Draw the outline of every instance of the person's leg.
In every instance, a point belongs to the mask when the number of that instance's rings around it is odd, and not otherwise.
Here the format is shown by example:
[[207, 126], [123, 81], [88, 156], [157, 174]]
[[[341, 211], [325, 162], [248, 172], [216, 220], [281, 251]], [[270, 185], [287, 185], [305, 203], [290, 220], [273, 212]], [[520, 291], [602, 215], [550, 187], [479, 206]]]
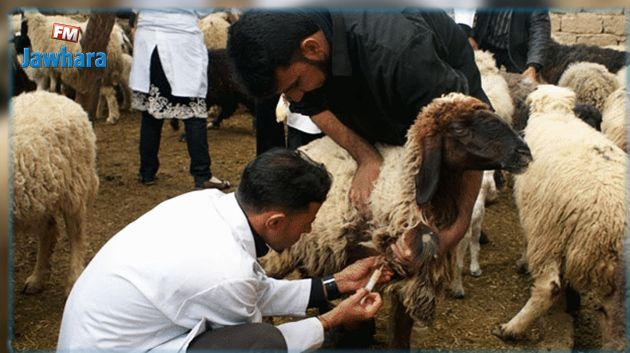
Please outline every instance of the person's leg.
[[211, 166], [211, 160], [208, 149], [207, 131], [206, 127], [207, 123], [207, 119], [199, 118], [191, 118], [187, 119], [184, 119], [185, 131], [188, 151], [190, 158], [190, 165], [189, 172], [194, 177], [195, 187], [201, 187], [203, 183], [212, 177], [210, 166]]
[[140, 152], [140, 168], [139, 173], [141, 180], [144, 184], [150, 185], [155, 182], [155, 176], [159, 168], [159, 162], [158, 155], [160, 143], [163, 120], [155, 118], [145, 111], [143, 111], [141, 120], [139, 152]]
[[283, 336], [278, 328], [268, 323], [251, 323], [226, 327], [205, 332], [193, 339], [186, 352], [193, 352], [199, 350], [219, 350], [232, 349], [255, 350], [264, 350], [287, 351], [287, 346]]

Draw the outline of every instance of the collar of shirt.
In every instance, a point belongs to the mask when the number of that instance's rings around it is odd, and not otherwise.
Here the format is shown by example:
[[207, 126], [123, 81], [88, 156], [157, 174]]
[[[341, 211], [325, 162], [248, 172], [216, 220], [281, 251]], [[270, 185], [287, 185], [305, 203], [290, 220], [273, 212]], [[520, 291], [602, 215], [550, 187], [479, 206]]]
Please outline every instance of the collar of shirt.
[[248, 253], [255, 258], [263, 256], [268, 252], [268, 247], [260, 235], [255, 232], [250, 223], [245, 213], [238, 203], [234, 193], [230, 193], [219, 198], [216, 203], [216, 210], [228, 224], [232, 230], [234, 235]]
[[330, 46], [330, 62], [332, 75], [337, 76], [352, 76], [352, 69], [348, 48], [348, 42], [346, 34], [345, 23], [343, 16], [341, 12], [323, 11], [316, 11], [311, 13], [311, 17], [323, 31]]

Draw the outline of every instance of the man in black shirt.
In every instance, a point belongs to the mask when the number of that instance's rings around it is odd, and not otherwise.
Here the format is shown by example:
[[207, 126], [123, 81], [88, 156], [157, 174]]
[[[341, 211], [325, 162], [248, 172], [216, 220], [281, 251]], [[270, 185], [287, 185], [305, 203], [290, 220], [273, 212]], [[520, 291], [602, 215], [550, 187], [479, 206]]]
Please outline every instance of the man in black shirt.
[[[244, 14], [229, 30], [228, 51], [243, 82], [252, 94], [260, 99], [284, 93], [292, 102], [291, 110], [310, 116], [318, 127], [352, 155], [358, 164], [349, 195], [352, 202], [366, 216], [370, 216], [366, 206], [374, 183], [380, 172], [382, 158], [372, 143], [379, 142], [400, 145], [406, 142], [406, 133], [422, 108], [435, 98], [449, 92], [462, 92], [489, 102], [481, 87], [479, 72], [466, 36], [445, 12], [423, 12], [411, 10], [392, 10], [384, 12], [350, 10], [346, 11], [263, 11], [255, 10]], [[460, 203], [461, 216], [449, 229], [440, 231], [441, 241], [455, 244], [463, 235], [468, 225], [481, 178], [481, 173], [471, 173], [469, 184], [464, 192], [467, 198]]]

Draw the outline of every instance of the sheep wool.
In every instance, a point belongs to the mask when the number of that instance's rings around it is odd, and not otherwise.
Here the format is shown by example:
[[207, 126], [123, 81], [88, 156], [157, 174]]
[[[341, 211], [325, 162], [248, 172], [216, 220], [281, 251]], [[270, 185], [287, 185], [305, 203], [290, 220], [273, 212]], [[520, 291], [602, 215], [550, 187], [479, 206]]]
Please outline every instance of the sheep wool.
[[68, 277], [68, 291], [83, 269], [85, 221], [88, 207], [96, 198], [99, 182], [96, 170], [96, 138], [86, 113], [78, 104], [63, 96], [43, 91], [37, 91], [20, 95], [12, 99], [13, 134], [11, 138], [12, 148], [11, 152], [13, 171], [13, 197], [12, 212], [16, 233], [28, 233], [39, 238], [40, 249], [35, 270], [26, 282], [25, 292], [32, 293], [41, 290], [50, 273], [49, 259], [55, 239], [59, 231], [57, 224], [58, 216], [63, 216], [71, 246], [71, 260]]
[[576, 94], [577, 103], [590, 104], [596, 107], [599, 111], [603, 110], [605, 101], [610, 94], [619, 87], [617, 77], [609, 72], [606, 67], [600, 64], [587, 62], [579, 62], [570, 65], [562, 75], [558, 82], [559, 86], [571, 88]]
[[626, 117], [626, 103], [627, 93], [625, 88], [621, 87], [612, 93], [606, 100], [602, 114], [602, 133], [612, 141], [616, 145], [623, 150], [626, 151], [627, 142], [626, 134], [628, 127], [628, 123]]
[[[614, 304], [611, 299], [624, 287], [618, 280], [619, 271], [623, 271], [623, 256], [622, 241], [628, 215], [625, 203], [625, 176], [627, 157], [625, 153], [605, 137], [574, 116], [575, 94], [568, 89], [549, 85], [542, 85], [529, 96], [531, 114], [525, 132], [525, 138], [532, 152], [533, 160], [525, 173], [515, 176], [514, 195], [527, 242], [526, 256], [534, 283], [529, 301], [521, 311], [509, 322], [500, 326], [494, 334], [504, 338], [515, 338], [521, 336], [530, 325], [551, 306], [566, 282], [578, 291], [592, 290], [603, 299], [603, 306], [609, 318], [613, 316], [615, 307], [624, 303]], [[603, 330], [609, 336], [602, 341], [611, 347], [619, 343], [618, 331], [614, 330]], [[619, 327], [622, 322], [607, 327]]]
[[476, 64], [480, 71], [482, 88], [489, 99], [491, 104], [495, 111], [503, 120], [512, 125], [512, 122], [515, 109], [506, 80], [502, 77], [499, 70], [496, 66], [496, 63], [492, 53], [480, 50], [474, 50]]

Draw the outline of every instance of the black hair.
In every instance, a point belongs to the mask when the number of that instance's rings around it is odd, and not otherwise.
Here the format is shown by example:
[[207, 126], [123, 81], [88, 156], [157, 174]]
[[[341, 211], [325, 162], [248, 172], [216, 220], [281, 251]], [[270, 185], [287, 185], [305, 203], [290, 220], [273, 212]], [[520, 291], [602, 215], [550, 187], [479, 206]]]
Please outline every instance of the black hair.
[[323, 203], [331, 186], [332, 180], [330, 175], [323, 164], [315, 163], [299, 151], [280, 148], [275, 148], [260, 155], [246, 166], [242, 174], [240, 183], [236, 192], [236, 196], [241, 206], [247, 211], [258, 213], [273, 209], [279, 209], [288, 213], [307, 210], [310, 203]]
[[300, 41], [320, 30], [319, 26], [303, 11], [274, 10], [251, 10], [244, 13], [242, 17], [229, 27], [227, 49], [240, 79], [251, 95], [257, 98], [266, 98], [277, 94], [277, 86], [274, 74], [275, 69], [288, 66], [299, 51]]

